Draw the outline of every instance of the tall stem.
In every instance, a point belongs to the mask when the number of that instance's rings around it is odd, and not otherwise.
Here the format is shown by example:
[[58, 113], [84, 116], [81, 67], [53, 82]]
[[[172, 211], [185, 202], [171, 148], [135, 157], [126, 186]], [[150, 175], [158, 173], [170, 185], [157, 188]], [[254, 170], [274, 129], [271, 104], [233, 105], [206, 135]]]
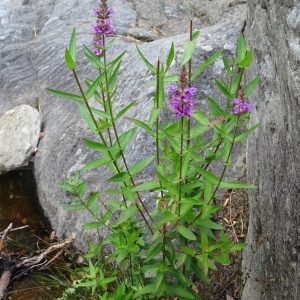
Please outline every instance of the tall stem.
[[[114, 119], [113, 111], [112, 108], [111, 93], [108, 89], [108, 81], [107, 72], [105, 72], [105, 75], [106, 87], [108, 91], [107, 94], [107, 101], [109, 108], [109, 112], [111, 119], [113, 129], [115, 136], [121, 155], [126, 171], [130, 178], [133, 187], [135, 187], [136, 186], [132, 175], [128, 166], [127, 161], [125, 157], [123, 149], [121, 147], [119, 136]], [[152, 223], [154, 223], [154, 221], [142, 200], [138, 192], [136, 192], [139, 201]], [[104, 58], [104, 65], [106, 68], [107, 62], [106, 57], [106, 53], [104, 50], [103, 60]], [[146, 219], [143, 216], [144, 220]], [[151, 231], [153, 233], [152, 228]]]
[[[80, 91], [82, 97], [95, 126], [97, 129], [100, 127], [99, 126], [94, 116], [90, 106], [86, 98], [85, 94], [83, 90], [76, 72], [73, 68], [72, 70], [73, 74]], [[136, 203], [135, 205], [137, 209], [142, 217], [146, 225], [149, 229], [152, 234], [153, 234], [153, 230], [138, 204]], [[114, 167], [119, 174], [121, 172], [117, 162], [110, 151], [108, 151], [108, 154], [113, 163]], [[97, 130], [99, 136], [102, 142], [106, 147], [107, 145], [107, 144], [101, 131]], [[124, 202], [126, 206], [126, 200], [123, 195], [122, 196]], [[124, 182], [124, 186], [127, 186], [126, 182]], [[151, 221], [153, 222], [152, 218]]]

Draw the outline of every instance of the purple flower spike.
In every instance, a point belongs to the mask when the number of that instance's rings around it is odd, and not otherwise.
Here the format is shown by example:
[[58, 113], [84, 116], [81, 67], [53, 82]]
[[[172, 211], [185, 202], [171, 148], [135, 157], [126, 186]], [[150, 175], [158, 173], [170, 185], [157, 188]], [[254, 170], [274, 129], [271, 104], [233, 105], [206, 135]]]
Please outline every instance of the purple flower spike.
[[174, 112], [174, 116], [185, 117], [189, 117], [193, 112], [192, 108], [193, 110], [194, 103], [193, 96], [196, 92], [196, 88], [192, 87], [186, 87], [183, 89], [181, 89], [176, 86], [171, 86], [169, 90], [170, 93], [172, 93], [170, 105], [170, 107]]
[[250, 112], [254, 109], [253, 108], [251, 104], [245, 101], [245, 99], [243, 99], [235, 98], [232, 103], [233, 104], [234, 104], [233, 108], [230, 109], [230, 113], [238, 115], [242, 114], [246, 112]]
[[94, 36], [93, 39], [93, 43], [97, 48], [94, 49], [94, 54], [100, 57], [104, 55], [104, 48], [102, 51], [101, 47], [104, 47], [104, 37], [107, 36], [114, 36], [115, 34], [114, 28], [111, 20], [110, 17], [114, 12], [112, 8], [108, 8], [107, 5], [107, 1], [105, 0], [101, 0], [100, 9], [96, 10], [94, 10], [94, 13], [97, 18], [96, 22], [93, 26], [93, 32]]

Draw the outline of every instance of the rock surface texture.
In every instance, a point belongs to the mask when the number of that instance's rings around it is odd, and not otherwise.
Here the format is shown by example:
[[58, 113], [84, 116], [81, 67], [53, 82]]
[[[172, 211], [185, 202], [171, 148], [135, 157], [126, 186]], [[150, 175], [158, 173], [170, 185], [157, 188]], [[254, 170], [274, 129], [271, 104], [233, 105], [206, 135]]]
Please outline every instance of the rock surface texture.
[[[80, 80], [84, 80], [85, 76], [94, 77], [83, 54], [82, 42], [90, 47], [92, 37], [91, 30], [94, 19], [92, 12], [95, 7], [95, 1], [89, 0], [80, 1], [60, 0], [14, 1], [14, 7], [8, 0], [0, 3], [1, 22], [0, 33], [0, 54], [2, 58], [0, 72], [1, 87], [0, 92], [0, 112], [4, 112], [16, 105], [25, 103], [31, 104], [39, 97], [45, 133], [45, 137], [41, 140], [35, 160], [35, 174], [40, 202], [51, 225], [61, 237], [72, 231], [78, 232], [77, 246], [83, 249], [89, 236], [81, 228], [82, 223], [87, 222], [87, 215], [63, 210], [62, 205], [68, 203], [70, 197], [57, 185], [65, 181], [66, 175], [72, 175], [96, 156], [84, 146], [81, 140], [82, 136], [91, 138], [90, 132], [78, 113], [76, 104], [68, 100], [60, 99], [45, 91], [47, 87], [78, 93], [72, 74], [65, 66], [63, 59], [65, 49], [68, 45], [73, 27], [77, 27], [78, 69]], [[211, 27], [202, 28], [194, 62], [195, 68], [210, 55], [221, 48], [224, 55], [235, 55], [236, 41], [238, 34], [244, 27], [246, 7], [244, 1], [190, 1], [191, 5], [181, 1], [150, 1], [134, 1], [116, 0], [109, 2], [115, 10], [114, 21], [119, 36], [109, 52], [109, 57], [114, 57], [122, 51], [127, 50], [121, 69], [118, 92], [114, 101], [116, 109], [126, 106], [131, 100], [137, 100], [135, 107], [129, 112], [128, 116], [147, 120], [150, 111], [154, 94], [154, 86], [144, 84], [152, 78], [136, 52], [136, 42], [149, 60], [155, 65], [158, 55], [164, 61], [173, 40], [175, 44], [175, 63], [170, 72], [178, 72], [183, 42], [188, 38], [188, 34], [174, 35], [188, 31], [190, 15], [194, 19], [195, 29], [209, 25]], [[216, 94], [212, 79], [221, 76], [224, 69], [220, 58], [194, 83], [198, 89], [197, 98], [198, 106], [207, 111], [206, 96], [211, 95], [220, 100], [220, 95]], [[151, 154], [153, 142], [144, 132], [138, 132], [127, 154], [129, 165]], [[91, 190], [102, 190], [108, 187], [102, 170], [100, 174], [97, 170], [83, 175], [89, 180]], [[244, 165], [236, 165], [235, 179], [240, 178]], [[237, 150], [236, 154], [237, 162], [243, 160], [243, 150]], [[151, 171], [147, 170], [138, 180], [149, 178]], [[211, 7], [214, 3], [216, 15], [212, 14]], [[132, 124], [122, 124], [124, 131]], [[165, 118], [172, 116], [166, 109]]]
[[248, 141], [247, 159], [248, 181], [258, 186], [256, 190], [250, 191], [250, 218], [249, 231], [247, 239], [250, 246], [244, 253], [244, 259], [243, 270], [249, 272], [251, 277], [247, 282], [243, 295], [244, 300], [262, 299], [277, 300], [287, 299], [296, 300], [300, 299], [300, 200], [300, 178], [299, 174], [300, 166], [300, 144], [299, 140], [300, 126], [300, 42], [300, 1], [272, 1], [250, 0], [248, 4], [248, 15], [246, 27], [246, 37], [249, 45], [254, 51], [255, 62], [252, 67], [250, 76], [260, 75], [261, 79], [259, 86], [252, 98], [255, 103], [255, 111], [252, 115], [251, 124], [261, 123], [260, 127]]
[[28, 105], [20, 105], [9, 110], [4, 115], [0, 116], [0, 146], [1, 144], [0, 153], [0, 174], [4, 174], [6, 172], [27, 164], [27, 160], [33, 155], [38, 143], [41, 126], [41, 118], [39, 112], [34, 108]]

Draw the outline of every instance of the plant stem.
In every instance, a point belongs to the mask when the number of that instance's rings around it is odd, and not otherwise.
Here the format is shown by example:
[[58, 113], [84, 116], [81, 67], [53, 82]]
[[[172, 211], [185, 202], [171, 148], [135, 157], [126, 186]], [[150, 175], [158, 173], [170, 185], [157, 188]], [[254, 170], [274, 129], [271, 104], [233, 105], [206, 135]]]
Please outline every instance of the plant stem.
[[[99, 128], [98, 124], [94, 116], [90, 106], [85, 96], [85, 94], [83, 90], [79, 80], [77, 74], [73, 68], [72, 71], [81, 94], [83, 98], [85, 104], [92, 119], [94, 124], [97, 129]], [[145, 222], [145, 223], [153, 235], [153, 230], [138, 204], [136, 203], [135, 205], [140, 214]], [[117, 172], [119, 173], [121, 172], [116, 160], [110, 151], [108, 151], [109, 157], [110, 157]], [[98, 134], [102, 142], [106, 147], [108, 145], [107, 144], [100, 130], [98, 130]], [[122, 197], [125, 205], [127, 206], [126, 201], [123, 194], [122, 193]], [[123, 182], [125, 186], [127, 186], [126, 182]], [[140, 202], [142, 203], [143, 207], [144, 205], [140, 198]], [[152, 218], [149, 219], [153, 222]], [[148, 213], [149, 216], [149, 214], [146, 209], [147, 214]]]
[[[113, 112], [112, 108], [111, 93], [108, 89], [108, 83], [107, 72], [105, 72], [105, 75], [106, 87], [108, 91], [107, 94], [107, 101], [109, 108], [109, 113], [111, 117], [112, 126], [119, 149], [126, 171], [128, 174], [133, 187], [135, 187], [135, 183], [132, 175], [129, 169], [126, 158], [125, 157], [123, 149], [121, 147], [119, 136], [114, 119]], [[138, 192], [136, 192], [138, 199], [142, 206], [152, 223], [154, 223], [154, 221], [142, 200]], [[106, 56], [106, 52], [104, 52], [104, 57], [103, 55], [104, 63], [105, 68], [107, 65]], [[147, 224], [148, 222], [144, 216], [143, 217], [144, 220]], [[137, 205], [138, 211], [139, 209], [141, 214], [142, 212], [138, 206]], [[153, 235], [152, 227], [151, 231]]]

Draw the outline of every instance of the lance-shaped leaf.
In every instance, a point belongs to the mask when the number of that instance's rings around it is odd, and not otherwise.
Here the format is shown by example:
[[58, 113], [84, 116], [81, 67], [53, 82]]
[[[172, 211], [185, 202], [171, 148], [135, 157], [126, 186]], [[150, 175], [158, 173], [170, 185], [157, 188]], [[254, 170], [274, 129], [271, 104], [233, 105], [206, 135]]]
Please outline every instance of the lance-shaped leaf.
[[126, 210], [122, 211], [122, 212], [119, 218], [116, 222], [115, 225], [118, 226], [126, 221], [130, 218], [137, 213], [137, 209], [135, 205], [133, 205], [129, 206]]
[[112, 163], [112, 160], [108, 157], [104, 157], [102, 158], [96, 159], [89, 163], [83, 167], [82, 166], [81, 171], [86, 171], [94, 169], [101, 167], [110, 163]]
[[183, 46], [184, 51], [183, 56], [181, 60], [181, 64], [183, 65], [189, 61], [191, 59], [196, 47], [196, 40], [192, 40], [192, 41], [189, 40], [185, 42]]
[[54, 94], [61, 97], [68, 99], [73, 100], [76, 102], [81, 103], [83, 102], [83, 100], [82, 96], [74, 94], [61, 91], [48, 88], [46, 89], [53, 94]]
[[144, 169], [147, 165], [149, 165], [154, 158], [154, 156], [152, 156], [150, 157], [145, 159], [138, 162], [133, 166], [130, 169], [130, 174], [133, 175], [137, 174], [138, 173]]
[[246, 44], [242, 33], [240, 33], [238, 39], [238, 63], [242, 62], [244, 60], [246, 53]]
[[256, 87], [259, 82], [260, 78], [258, 77], [255, 78], [250, 82], [246, 85], [244, 89], [245, 89], [245, 98], [249, 97], [250, 95]]
[[222, 50], [220, 50], [216, 52], [202, 63], [196, 70], [192, 75], [191, 77], [191, 81], [194, 81], [198, 76], [201, 73], [210, 65], [217, 60], [220, 55], [222, 52]]
[[148, 68], [153, 74], [156, 74], [157, 72], [156, 68], [149, 62], [140, 50], [136, 44], [136, 46], [137, 50], [141, 58]]
[[87, 92], [86, 92], [85, 96], [87, 100], [91, 98], [96, 90], [99, 86], [99, 83], [105, 79], [105, 72], [103, 72], [103, 73], [99, 75], [89, 87]]
[[194, 233], [189, 229], [183, 226], [179, 225], [177, 226], [176, 227], [176, 231], [181, 235], [187, 239], [191, 240], [195, 240], [197, 239]]

